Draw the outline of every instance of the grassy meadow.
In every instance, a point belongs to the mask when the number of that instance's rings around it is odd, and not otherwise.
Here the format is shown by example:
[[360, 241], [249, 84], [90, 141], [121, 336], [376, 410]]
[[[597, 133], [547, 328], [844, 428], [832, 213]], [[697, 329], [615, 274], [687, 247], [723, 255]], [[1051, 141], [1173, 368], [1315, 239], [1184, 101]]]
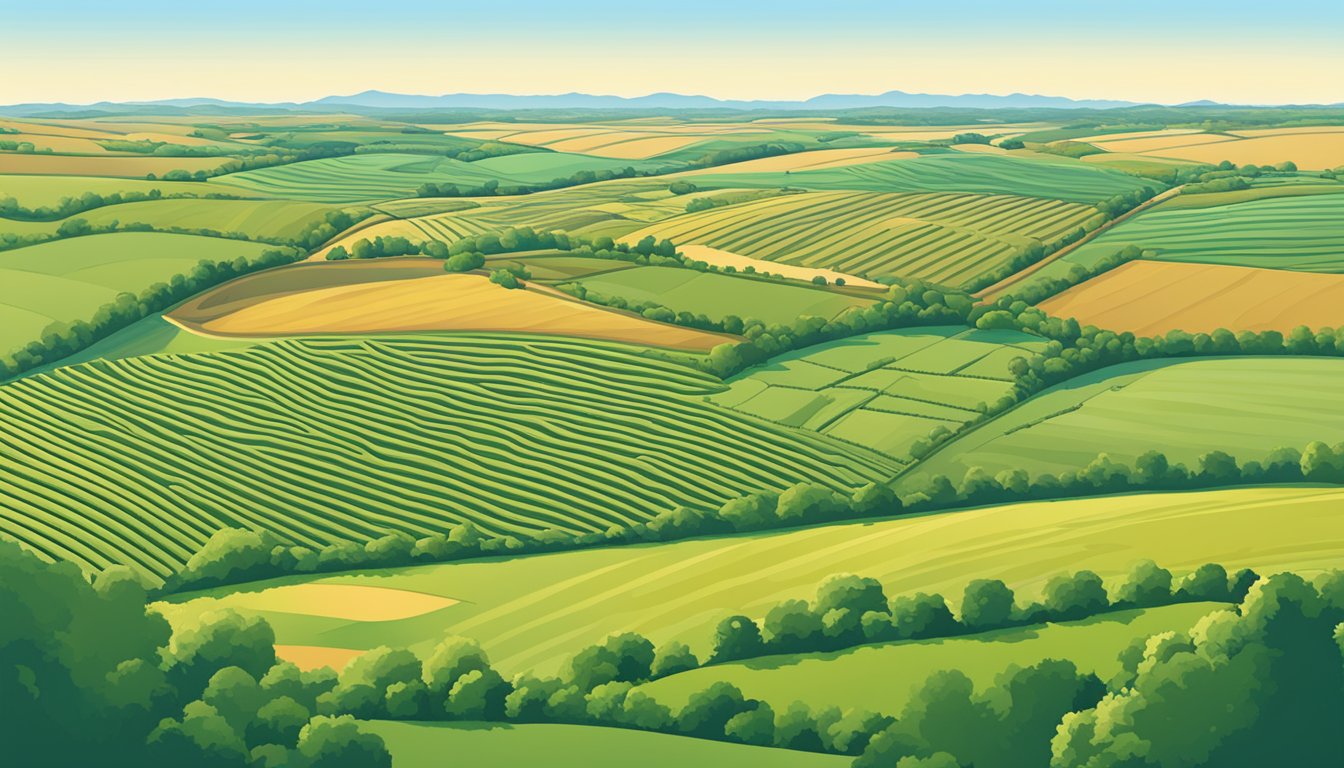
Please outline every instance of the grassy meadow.
[[179, 597], [162, 609], [176, 623], [225, 606], [245, 611], [251, 598], [297, 583], [357, 584], [439, 595], [460, 600], [457, 605], [398, 621], [364, 622], [293, 613], [263, 612], [284, 644], [359, 649], [391, 644], [426, 650], [446, 632], [476, 638], [502, 670], [554, 672], [570, 654], [617, 631], [638, 631], [657, 643], [680, 639], [704, 658], [717, 621], [735, 612], [758, 616], [782, 599], [811, 597], [819, 583], [835, 573], [855, 573], [880, 579], [889, 595], [925, 591], [942, 593], [954, 604], [968, 580], [997, 577], [1025, 597], [1033, 597], [1051, 575], [1086, 567], [1109, 579], [1121, 577], [1137, 559], [1152, 559], [1180, 574], [1210, 561], [1267, 572], [1290, 569], [1311, 573], [1334, 565], [1344, 553], [1344, 521], [1335, 513], [1344, 493], [1334, 488], [1270, 487], [1203, 492], [1141, 494], [996, 506], [863, 523], [840, 524], [789, 531], [395, 569], [321, 577], [303, 577]]
[[917, 473], [940, 473], [959, 479], [971, 467], [981, 467], [992, 475], [1004, 469], [1021, 468], [1033, 473], [1081, 469], [1103, 452], [1118, 462], [1129, 463], [1148, 450], [1162, 450], [1171, 462], [1194, 467], [1199, 456], [1213, 450], [1225, 451], [1241, 461], [1261, 460], [1277, 447], [1302, 448], [1312, 441], [1344, 441], [1344, 408], [1335, 396], [1337, 378], [1344, 373], [1344, 360], [1290, 357], [1265, 358], [1247, 357], [1191, 360], [1152, 360], [1118, 365], [1088, 373], [1051, 388], [945, 445], [918, 466]]

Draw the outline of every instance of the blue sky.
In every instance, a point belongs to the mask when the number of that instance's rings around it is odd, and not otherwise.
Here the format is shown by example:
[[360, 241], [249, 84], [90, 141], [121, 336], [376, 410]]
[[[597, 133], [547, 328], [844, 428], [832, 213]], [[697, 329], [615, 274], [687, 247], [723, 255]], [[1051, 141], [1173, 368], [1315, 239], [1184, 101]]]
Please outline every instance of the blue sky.
[[239, 0], [225, 4], [146, 1], [132, 3], [42, 1], [0, 7], [0, 71], [24, 74], [0, 79], [0, 103], [39, 101], [77, 102], [203, 96], [251, 100], [302, 100], [369, 89], [422, 93], [471, 92], [551, 93], [573, 91], [630, 95], [667, 90], [732, 98], [802, 98], [824, 92], [873, 93], [894, 89], [928, 92], [1025, 92], [1174, 103], [1201, 98], [1251, 103], [1344, 101], [1344, 1], [1231, 2], [1128, 0], [1024, 2], [961, 0], [946, 3], [688, 0], [655, 2], [496, 0], [473, 2], [295, 2]]

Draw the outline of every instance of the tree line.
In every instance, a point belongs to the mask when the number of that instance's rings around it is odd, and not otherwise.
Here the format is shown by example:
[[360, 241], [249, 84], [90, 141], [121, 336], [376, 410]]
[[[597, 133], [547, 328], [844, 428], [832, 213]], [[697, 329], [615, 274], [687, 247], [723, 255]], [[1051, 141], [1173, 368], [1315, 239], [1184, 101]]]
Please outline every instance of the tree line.
[[96, 342], [152, 314], [162, 311], [199, 292], [241, 275], [301, 260], [306, 255], [302, 250], [294, 248], [268, 249], [252, 260], [242, 257], [229, 261], [202, 260], [190, 272], [175, 274], [167, 280], [152, 284], [138, 294], [120, 293], [113, 301], [99, 307], [88, 320], [52, 323], [44, 329], [39, 337], [13, 352], [0, 357], [0, 379], [12, 377], [43, 365], [54, 363], [86, 348]]
[[1032, 475], [1019, 468], [993, 474], [974, 466], [958, 479], [939, 474], [910, 480], [899, 495], [888, 484], [870, 483], [845, 493], [816, 483], [800, 482], [780, 492], [760, 490], [729, 499], [716, 508], [679, 507], [658, 512], [645, 522], [599, 532], [575, 534], [552, 529], [526, 534], [489, 535], [470, 522], [446, 525], [444, 531], [417, 538], [399, 530], [367, 542], [341, 541], [317, 548], [294, 545], [265, 530], [220, 529], [162, 587], [161, 593], [182, 592], [281, 576], [444, 562], [504, 555], [517, 555], [629, 543], [662, 542], [704, 536], [786, 529], [839, 522], [869, 520], [969, 506], [1082, 497], [1140, 491], [1170, 491], [1277, 483], [1344, 484], [1344, 443], [1332, 445], [1317, 441], [1300, 450], [1280, 447], [1261, 459], [1242, 462], [1218, 449], [1203, 454], [1192, 468], [1170, 461], [1161, 451], [1148, 451], [1129, 465], [1103, 453], [1079, 470]]
[[767, 609], [760, 620], [742, 614], [726, 617], [717, 624], [707, 664], [727, 663], [773, 655], [830, 652], [868, 644], [954, 637], [1049, 622], [1074, 621], [1114, 611], [1163, 606], [1186, 602], [1240, 602], [1260, 576], [1245, 568], [1230, 575], [1222, 565], [1208, 563], [1177, 581], [1171, 572], [1148, 560], [1136, 563], [1125, 577], [1108, 591], [1098, 574], [1085, 570], [1057, 575], [1047, 580], [1040, 600], [1020, 603], [1011, 588], [999, 579], [976, 579], [966, 583], [956, 616], [942, 595], [919, 592], [888, 599], [878, 579], [840, 573], [821, 583], [812, 600], [786, 599]]
[[[893, 627], [891, 638], [945, 630], [984, 631], [1027, 616], [1080, 617], [1102, 607], [1155, 605], [1171, 599], [1241, 600], [1238, 606], [1213, 612], [1188, 632], [1167, 632], [1137, 640], [1121, 654], [1121, 671], [1107, 682], [1054, 658], [1023, 668], [1009, 667], [981, 691], [959, 670], [928, 675], [897, 716], [796, 702], [786, 708], [748, 697], [728, 682], [711, 683], [675, 711], [638, 688], [645, 682], [695, 668], [699, 661], [684, 643], [658, 645], [633, 632], [618, 633], [575, 653], [555, 676], [523, 673], [506, 680], [471, 639], [447, 636], [422, 657], [406, 649], [379, 647], [352, 659], [342, 670], [301, 671], [274, 658], [274, 633], [264, 620], [227, 610], [203, 614], [194, 624], [171, 631], [127, 568], [111, 568], [88, 581], [72, 563], [48, 564], [11, 542], [0, 542], [0, 574], [10, 596], [11, 631], [0, 636], [0, 668], [21, 672], [0, 677], [0, 692], [12, 706], [0, 724], [8, 749], [34, 766], [68, 764], [341, 767], [391, 765], [384, 743], [357, 724], [362, 719], [571, 723], [628, 728], [741, 743], [857, 756], [855, 767], [1100, 768], [1123, 765], [1263, 767], [1286, 755], [1321, 766], [1344, 761], [1344, 746], [1335, 728], [1344, 712], [1344, 572], [1326, 572], [1311, 582], [1289, 573], [1262, 578], [1208, 564], [1175, 583], [1166, 570], [1141, 562], [1109, 595], [1087, 571], [1048, 582], [1041, 604], [1018, 605], [1001, 581], [981, 580], [969, 584], [957, 619], [938, 596], [912, 595], [889, 602], [869, 580], [846, 576], [825, 581], [807, 616], [781, 603], [765, 620], [774, 641], [791, 643], [823, 606], [822, 628], [854, 626], [849, 616], [865, 608], [857, 626]], [[756, 623], [740, 615], [719, 625], [714, 654], [740, 657]]]

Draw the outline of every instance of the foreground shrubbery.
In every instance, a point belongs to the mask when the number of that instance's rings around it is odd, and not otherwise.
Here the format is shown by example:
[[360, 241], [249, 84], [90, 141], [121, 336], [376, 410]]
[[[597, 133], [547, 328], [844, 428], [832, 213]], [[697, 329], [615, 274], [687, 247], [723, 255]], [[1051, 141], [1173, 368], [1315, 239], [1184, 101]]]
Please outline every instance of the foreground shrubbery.
[[[1076, 617], [1105, 606], [1139, 606], [1174, 599], [1243, 599], [1239, 607], [1212, 613], [1186, 633], [1166, 632], [1134, 643], [1121, 654], [1122, 671], [1107, 683], [1059, 659], [1007, 670], [980, 692], [960, 671], [937, 671], [918, 687], [899, 716], [756, 700], [722, 681], [695, 693], [676, 711], [645, 694], [639, 684], [698, 666], [687, 646], [673, 642], [660, 647], [634, 632], [618, 634], [576, 653], [556, 676], [522, 674], [506, 680], [473, 641], [448, 636], [423, 658], [405, 649], [377, 648], [357, 657], [338, 672], [301, 673], [293, 665], [275, 662], [272, 632], [264, 621], [228, 612], [205, 614], [198, 625], [171, 633], [163, 619], [145, 608], [145, 593], [126, 569], [111, 569], [88, 583], [72, 564], [47, 565], [14, 544], [0, 543], [0, 598], [9, 631], [0, 635], [0, 693], [7, 705], [0, 729], [8, 750], [29, 765], [362, 766], [391, 765], [380, 738], [360, 731], [355, 718], [573, 723], [631, 728], [743, 743], [859, 756], [856, 768], [975, 766], [979, 768], [1103, 768], [1113, 766], [1265, 766], [1289, 754], [1299, 764], [1334, 765], [1344, 759], [1344, 744], [1334, 730], [1344, 713], [1344, 572], [1325, 573], [1312, 583], [1290, 574], [1261, 578], [1206, 565], [1173, 585], [1169, 572], [1143, 562], [1109, 594], [1087, 571], [1049, 582], [1041, 605], [1020, 606], [1001, 582], [984, 580], [969, 583], [958, 619], [937, 596], [916, 595], [888, 602], [870, 580], [842, 576], [825, 582], [808, 614], [824, 610], [821, 628], [890, 625], [909, 637], [935, 630], [980, 630], [1032, 616]], [[736, 616], [720, 626], [715, 655], [751, 632], [756, 622]], [[797, 626], [797, 611], [775, 609], [765, 622], [772, 642], [788, 634], [772, 629]]]
[[318, 700], [335, 686], [335, 675], [328, 671], [301, 673], [291, 664], [275, 663], [273, 632], [265, 622], [230, 612], [207, 614], [196, 627], [173, 633], [161, 615], [146, 609], [146, 592], [127, 568], [108, 569], [89, 582], [73, 563], [47, 564], [10, 541], [0, 541], [0, 700], [4, 703], [0, 726], [6, 757], [25, 767], [191, 765], [203, 768], [242, 766], [329, 768], [391, 766], [380, 738], [360, 731], [353, 718], [318, 716]]

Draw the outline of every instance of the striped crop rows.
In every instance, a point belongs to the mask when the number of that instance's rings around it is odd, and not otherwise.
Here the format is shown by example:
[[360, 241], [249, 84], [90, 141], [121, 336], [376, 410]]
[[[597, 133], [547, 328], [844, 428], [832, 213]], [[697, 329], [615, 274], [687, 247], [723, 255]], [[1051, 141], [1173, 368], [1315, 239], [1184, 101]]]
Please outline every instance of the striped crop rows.
[[761, 200], [680, 217], [632, 234], [632, 240], [649, 233], [682, 244], [705, 244], [748, 256], [803, 266], [833, 269], [863, 276], [891, 275], [920, 278], [956, 286], [996, 267], [1032, 238], [1047, 242], [1054, 241], [1097, 213], [1091, 206], [1034, 198], [941, 193], [891, 194], [856, 192], [819, 192]]
[[425, 535], [470, 520], [486, 532], [597, 531], [638, 521], [678, 505], [705, 508], [752, 489], [779, 488], [806, 478], [844, 489], [895, 475], [896, 464], [872, 452], [719, 408], [702, 397], [720, 387], [715, 378], [614, 345], [537, 337], [463, 336], [384, 339], [280, 341], [240, 351], [142, 357], [69, 366], [0, 389], [0, 481], [8, 489], [0, 504], [5, 530], [47, 555], [97, 567], [123, 562], [161, 576], [176, 568], [221, 526], [264, 527], [302, 544], [368, 539], [390, 529]]

